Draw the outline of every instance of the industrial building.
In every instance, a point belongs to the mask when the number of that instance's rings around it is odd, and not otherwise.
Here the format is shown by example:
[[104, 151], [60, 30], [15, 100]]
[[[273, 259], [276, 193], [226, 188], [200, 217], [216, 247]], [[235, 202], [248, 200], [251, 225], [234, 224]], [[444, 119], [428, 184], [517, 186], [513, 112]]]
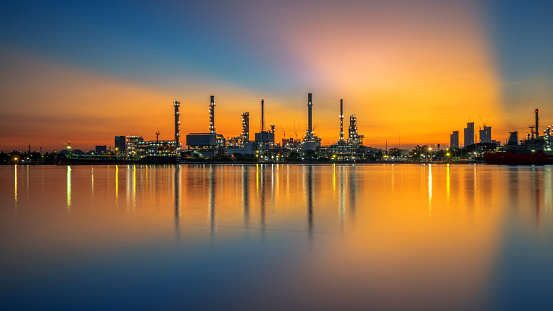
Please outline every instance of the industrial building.
[[210, 96], [209, 113], [209, 133], [191, 133], [186, 135], [186, 142], [189, 151], [192, 151], [199, 155], [203, 157], [212, 157], [219, 156], [224, 154], [225, 139], [223, 135], [216, 133], [215, 124], [215, 108], [214, 95]]
[[274, 123], [270, 125], [270, 131], [265, 131], [265, 121], [264, 114], [265, 116], [264, 107], [264, 101], [262, 98], [261, 103], [261, 109], [260, 128], [260, 132], [255, 133], [255, 142], [257, 147], [256, 149], [262, 150], [269, 149], [274, 146], [275, 138], [274, 140], [275, 127]]
[[305, 136], [304, 135], [302, 147], [303, 151], [314, 151], [321, 147], [320, 143], [321, 139], [314, 134], [312, 120], [313, 122], [313, 108], [312, 93], [308, 93], [308, 100], [307, 104], [308, 110], [308, 125]]

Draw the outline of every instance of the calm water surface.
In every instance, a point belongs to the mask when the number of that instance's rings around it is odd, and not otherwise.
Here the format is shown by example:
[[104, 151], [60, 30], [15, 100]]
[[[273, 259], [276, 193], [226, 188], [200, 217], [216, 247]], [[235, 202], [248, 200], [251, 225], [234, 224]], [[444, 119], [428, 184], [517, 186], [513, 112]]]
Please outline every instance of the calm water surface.
[[106, 309], [158, 310], [162, 309], [279, 310], [553, 310], [553, 167], [509, 167], [477, 165], [343, 165], [303, 166], [299, 165], [209, 166], [126, 166], [0, 166], [0, 309], [101, 310]]

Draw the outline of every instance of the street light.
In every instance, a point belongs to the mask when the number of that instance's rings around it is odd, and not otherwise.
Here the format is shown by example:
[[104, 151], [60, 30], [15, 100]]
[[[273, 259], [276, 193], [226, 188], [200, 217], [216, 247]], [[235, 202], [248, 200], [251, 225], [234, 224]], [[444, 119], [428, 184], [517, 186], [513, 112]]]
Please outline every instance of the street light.
[[432, 149], [430, 146], [428, 149], [430, 153], [430, 161], [432, 161]]

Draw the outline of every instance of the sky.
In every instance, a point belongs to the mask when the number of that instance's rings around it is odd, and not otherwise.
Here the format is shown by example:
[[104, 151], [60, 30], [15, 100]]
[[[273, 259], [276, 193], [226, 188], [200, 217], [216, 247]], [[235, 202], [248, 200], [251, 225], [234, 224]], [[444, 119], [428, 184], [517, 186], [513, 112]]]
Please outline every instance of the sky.
[[449, 134], [456, 129], [461, 133], [469, 120], [478, 128], [485, 122], [492, 127], [492, 138], [504, 142], [510, 130], [525, 134], [534, 120], [533, 109], [540, 108], [540, 127], [553, 124], [553, 1], [480, 0], [446, 1], [437, 0], [357, 1], [350, 0], [284, 1], [26, 1], [0, 1], [0, 149], [4, 151], [33, 149], [60, 150], [69, 140], [74, 148], [88, 150], [97, 145], [113, 146], [115, 135], [141, 135], [152, 141], [159, 129], [160, 139], [173, 140], [173, 100], [181, 101], [181, 134], [209, 131], [209, 95], [215, 95], [215, 125], [217, 132], [229, 138], [241, 133], [241, 112], [250, 112], [250, 133], [260, 131], [260, 100], [265, 99], [265, 123], [276, 123], [276, 137], [303, 137], [307, 123], [307, 92], [313, 92], [313, 129], [325, 145], [337, 141], [339, 133], [339, 101], [343, 99], [347, 127], [350, 115], [357, 115], [359, 132], [365, 136], [365, 146], [410, 148], [417, 144], [449, 146]]

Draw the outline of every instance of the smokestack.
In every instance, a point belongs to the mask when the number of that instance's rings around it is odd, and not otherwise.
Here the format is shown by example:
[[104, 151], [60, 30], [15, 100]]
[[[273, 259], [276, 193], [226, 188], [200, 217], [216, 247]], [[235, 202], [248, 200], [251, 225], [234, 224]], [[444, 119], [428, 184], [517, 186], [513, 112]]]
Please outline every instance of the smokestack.
[[214, 97], [213, 94], [210, 98], [210, 111], [209, 109], [210, 117], [210, 133], [213, 135], [217, 134], [216, 133], [215, 127], [214, 124], [214, 119], [215, 115], [214, 110], [215, 105], [214, 101]]
[[339, 137], [340, 142], [343, 142], [344, 138], [343, 123], [343, 101], [344, 100], [340, 99], [340, 133], [340, 139]]
[[536, 107], [535, 112], [535, 125], [536, 139], [539, 138], [539, 133], [538, 129], [539, 123], [539, 111]]
[[181, 153], [179, 152], [180, 148], [180, 144], [179, 142], [180, 132], [180, 119], [179, 121], [180, 115], [179, 109], [180, 105], [180, 102], [176, 100], [175, 100], [173, 104], [174, 104], [175, 125], [175, 152], [177, 156]]
[[308, 93], [308, 131], [309, 135], [311, 135], [313, 134], [312, 121], [312, 93]]
[[264, 131], [264, 101], [262, 98], [261, 103], [261, 131]]

